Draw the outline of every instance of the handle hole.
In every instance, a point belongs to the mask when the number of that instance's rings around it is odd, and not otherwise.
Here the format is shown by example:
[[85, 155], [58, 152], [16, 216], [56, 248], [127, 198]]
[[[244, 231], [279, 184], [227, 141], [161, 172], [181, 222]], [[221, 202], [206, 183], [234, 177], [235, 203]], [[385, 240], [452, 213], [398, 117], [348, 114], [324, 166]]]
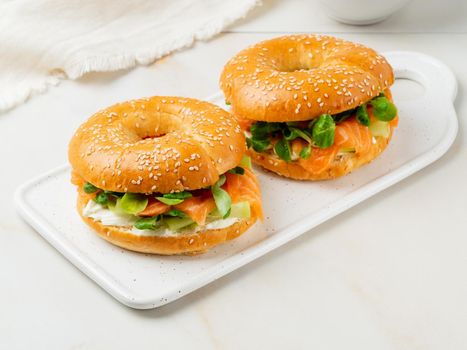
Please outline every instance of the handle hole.
[[403, 100], [406, 101], [411, 100], [415, 100], [421, 98], [425, 93], [425, 87], [418, 82], [414, 80], [406, 78], [396, 78], [395, 82], [391, 88], [391, 90], [394, 100], [397, 101]]

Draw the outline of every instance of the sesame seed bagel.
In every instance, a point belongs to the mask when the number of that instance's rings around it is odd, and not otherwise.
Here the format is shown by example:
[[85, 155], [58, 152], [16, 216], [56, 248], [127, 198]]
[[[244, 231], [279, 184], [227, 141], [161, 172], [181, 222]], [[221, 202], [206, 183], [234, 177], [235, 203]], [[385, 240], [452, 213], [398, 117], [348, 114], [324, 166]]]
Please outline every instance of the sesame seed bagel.
[[157, 192], [164, 193], [199, 189], [213, 184], [219, 179], [219, 175], [238, 165], [245, 151], [245, 138], [233, 116], [219, 107], [209, 103], [189, 98], [156, 96], [149, 98], [129, 101], [117, 104], [96, 113], [80, 126], [74, 135], [69, 145], [69, 160], [75, 173], [94, 185], [104, 190], [120, 192], [147, 193]]
[[91, 197], [85, 193], [78, 186], [78, 199], [77, 204], [78, 212], [85, 223], [95, 230], [100, 237], [117, 246], [130, 250], [138, 252], [164, 255], [187, 254], [199, 254], [217, 245], [233, 239], [239, 236], [255, 223], [256, 217], [241, 220], [228, 227], [169, 236], [157, 235], [137, 235], [130, 232], [131, 227], [126, 228], [117, 226], [105, 226], [100, 222], [83, 215], [83, 210]]
[[356, 107], [376, 96], [395, 82], [393, 71], [386, 59], [373, 50], [362, 45], [332, 37], [308, 34], [285, 36], [261, 42], [240, 52], [225, 65], [220, 80], [220, 86], [232, 108], [233, 113], [241, 118], [262, 121], [274, 122], [311, 120], [323, 114], [336, 114]]

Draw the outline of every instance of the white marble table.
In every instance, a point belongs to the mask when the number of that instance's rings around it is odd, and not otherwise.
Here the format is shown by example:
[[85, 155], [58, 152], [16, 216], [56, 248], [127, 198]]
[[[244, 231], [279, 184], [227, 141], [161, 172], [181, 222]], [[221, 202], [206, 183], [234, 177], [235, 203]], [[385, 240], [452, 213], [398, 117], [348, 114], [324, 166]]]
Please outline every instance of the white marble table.
[[[0, 203], [0, 349], [183, 349], [284, 349], [467, 349], [467, 151], [466, 135], [467, 95], [467, 6], [465, 1], [413, 1], [405, 11], [376, 26], [352, 27], [337, 24], [326, 18], [312, 1], [293, 1], [265, 0], [265, 6], [218, 38], [167, 58], [149, 67], [113, 74], [91, 74], [76, 82], [68, 82], [0, 117], [2, 199]], [[205, 97], [216, 90], [218, 73], [227, 57], [246, 44], [281, 33], [297, 31], [327, 32], [367, 44], [379, 50], [415, 50], [435, 56], [451, 67], [459, 80], [459, 93], [456, 104], [460, 125], [459, 137], [446, 155], [438, 162], [266, 256], [172, 304], [151, 311], [138, 311], [122, 306], [76, 269], [16, 215], [12, 200], [14, 189], [27, 179], [66, 161], [66, 144], [75, 127], [96, 109], [121, 99], [153, 94], [175, 94]]]

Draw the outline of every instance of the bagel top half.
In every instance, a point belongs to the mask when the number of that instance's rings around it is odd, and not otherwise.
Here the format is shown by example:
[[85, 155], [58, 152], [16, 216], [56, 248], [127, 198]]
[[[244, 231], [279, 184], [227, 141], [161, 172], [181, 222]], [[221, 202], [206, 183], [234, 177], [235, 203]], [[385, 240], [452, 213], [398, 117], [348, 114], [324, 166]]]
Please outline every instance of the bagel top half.
[[393, 84], [394, 80], [393, 70], [385, 58], [372, 49], [359, 44], [328, 36], [305, 34], [285, 36], [264, 41], [247, 48], [236, 55], [226, 64], [220, 78], [220, 86], [235, 115], [241, 118], [271, 122], [298, 121], [314, 119], [323, 114], [335, 114], [355, 108], [377, 96]]
[[86, 181], [104, 190], [120, 192], [145, 193], [166, 193], [200, 189], [214, 184], [222, 174], [238, 165], [245, 151], [245, 138], [233, 116], [219, 107], [209, 103], [189, 98], [156, 96], [117, 104], [98, 112], [81, 125], [73, 136], [69, 145], [69, 160], [75, 173]]

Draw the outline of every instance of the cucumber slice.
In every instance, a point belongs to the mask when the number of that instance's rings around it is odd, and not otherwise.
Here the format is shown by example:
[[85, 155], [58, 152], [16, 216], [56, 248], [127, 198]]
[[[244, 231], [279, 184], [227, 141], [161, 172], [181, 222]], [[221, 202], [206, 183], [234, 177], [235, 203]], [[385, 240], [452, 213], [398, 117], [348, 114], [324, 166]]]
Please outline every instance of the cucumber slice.
[[174, 217], [167, 217], [169, 218], [164, 218], [164, 221], [168, 228], [173, 231], [177, 231], [181, 229], [194, 223], [192, 219], [188, 217], [184, 218]]
[[390, 131], [390, 127], [388, 122], [386, 122], [378, 120], [372, 120], [369, 129], [372, 135], [376, 137], [381, 136], [387, 138], [389, 137]]
[[250, 204], [248, 201], [243, 201], [236, 203], [232, 204], [231, 208], [231, 212], [229, 216], [229, 217], [242, 218], [249, 218], [251, 217]]
[[244, 155], [241, 160], [240, 165], [247, 168], [251, 168], [252, 164], [251, 166], [251, 158], [245, 155]]
[[208, 214], [208, 218], [211, 219], [222, 219], [222, 217], [219, 212], [217, 208], [216, 207], [213, 211]]
[[[238, 218], [250, 218], [251, 214], [250, 207], [250, 205], [248, 201], [244, 201], [232, 204], [230, 213], [228, 217], [229, 218], [233, 217]], [[218, 210], [214, 209], [211, 213], [208, 214], [208, 218], [212, 220], [219, 220], [223, 219]]]

